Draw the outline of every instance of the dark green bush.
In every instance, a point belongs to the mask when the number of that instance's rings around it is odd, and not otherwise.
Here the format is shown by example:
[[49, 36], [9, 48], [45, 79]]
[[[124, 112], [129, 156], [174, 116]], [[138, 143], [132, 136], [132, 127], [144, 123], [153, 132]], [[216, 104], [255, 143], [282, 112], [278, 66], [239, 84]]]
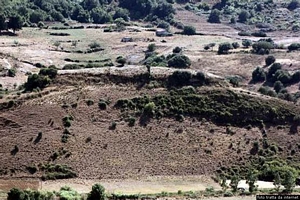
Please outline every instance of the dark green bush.
[[120, 64], [122, 66], [124, 66], [125, 63], [126, 65], [127, 59], [121, 56], [119, 56], [116, 58], [116, 62]]
[[257, 32], [255, 32], [251, 33], [252, 36], [257, 37], [267, 37], [267, 34], [265, 32], [259, 31]]
[[265, 81], [266, 77], [266, 74], [262, 68], [258, 67], [252, 72], [252, 81], [255, 82], [261, 82]]
[[109, 127], [110, 130], [115, 130], [117, 125], [117, 124], [114, 120]]
[[131, 127], [135, 125], [136, 119], [134, 117], [130, 117], [128, 120], [128, 125]]
[[47, 76], [37, 75], [39, 74], [34, 74], [29, 76], [28, 75], [27, 81], [24, 86], [25, 86], [25, 90], [27, 91], [31, 91], [37, 88], [43, 89], [44, 88], [50, 84], [51, 83], [51, 79]]
[[184, 26], [184, 28], [182, 34], [187, 35], [195, 35], [196, 34], [196, 30], [195, 27], [191, 26]]
[[239, 43], [237, 42], [233, 42], [232, 45], [233, 48], [236, 49], [240, 47]]
[[275, 74], [273, 76], [274, 81], [280, 81], [284, 84], [287, 84], [291, 83], [292, 78], [288, 71], [282, 70], [277, 70]]
[[283, 82], [277, 81], [274, 83], [274, 90], [277, 92], [275, 93], [279, 93], [283, 88], [284, 90], [284, 85], [281, 83]]
[[292, 76], [292, 80], [290, 80], [294, 83], [298, 83], [300, 80], [300, 71], [298, 71], [294, 72], [294, 74]]
[[288, 50], [291, 51], [300, 50], [300, 43], [292, 43], [292, 44], [288, 46]]
[[266, 66], [269, 66], [275, 62], [276, 60], [274, 56], [270, 55], [271, 56], [266, 57], [265, 62]]
[[47, 76], [51, 79], [54, 79], [56, 77], [57, 73], [57, 68], [54, 66], [49, 66], [48, 68], [44, 68], [40, 69], [39, 75]]
[[168, 77], [168, 82], [169, 86], [181, 86], [188, 85], [190, 82], [191, 77], [192, 79], [192, 74], [190, 72], [186, 71], [174, 71], [176, 72], [172, 72], [174, 73]]
[[219, 10], [215, 9], [213, 10], [212, 10], [209, 16], [208, 21], [208, 22], [213, 23], [221, 23], [220, 16], [221, 16], [221, 12]]
[[250, 40], [243, 40], [242, 43], [243, 46], [247, 48], [251, 46], [252, 45], [252, 41]]
[[176, 46], [173, 50], [173, 53], [181, 53], [182, 52], [182, 48], [181, 48], [177, 46], [177, 48]]
[[86, 99], [86, 103], [88, 106], [92, 106], [94, 103], [94, 101], [90, 99], [88, 99], [87, 101]]
[[10, 68], [8, 71], [8, 76], [11, 77], [15, 77], [16, 75], [16, 69], [14, 68]]
[[168, 67], [179, 68], [186, 68], [190, 67], [191, 63], [190, 59], [187, 56], [183, 55], [173, 55], [168, 61]]
[[106, 110], [107, 106], [107, 103], [104, 101], [99, 101], [98, 106], [101, 110]]
[[267, 75], [267, 80], [271, 82], [273, 82], [277, 80], [273, 78], [275, 77], [274, 76], [276, 72], [282, 68], [281, 64], [279, 63], [273, 63], [271, 67], [270, 67], [268, 72]]
[[96, 184], [92, 186], [92, 190], [88, 195], [87, 200], [105, 200], [106, 198], [105, 189], [102, 185], [98, 184]]
[[227, 42], [219, 44], [218, 53], [219, 54], [228, 54], [229, 52], [229, 50], [233, 49], [232, 45], [230, 43]]
[[252, 46], [253, 50], [254, 53], [262, 55], [267, 54], [269, 54], [270, 50], [274, 48], [274, 44], [270, 42], [266, 41], [257, 41], [259, 42], [255, 42]]
[[244, 10], [242, 10], [239, 14], [238, 16], [239, 22], [243, 23], [247, 22], [250, 17], [250, 13], [248, 11]]

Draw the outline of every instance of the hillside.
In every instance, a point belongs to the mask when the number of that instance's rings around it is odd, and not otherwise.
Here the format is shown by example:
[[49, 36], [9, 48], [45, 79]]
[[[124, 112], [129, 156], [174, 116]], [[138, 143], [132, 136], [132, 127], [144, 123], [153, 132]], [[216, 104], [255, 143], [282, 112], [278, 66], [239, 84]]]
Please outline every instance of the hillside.
[[[298, 112], [298, 108], [283, 101], [274, 99], [270, 99], [236, 91], [229, 88], [217, 87], [201, 87], [197, 89], [196, 95], [207, 100], [212, 107], [199, 107], [198, 114], [193, 114], [189, 111], [183, 111], [184, 119], [178, 121], [177, 116], [165, 114], [161, 118], [145, 120], [145, 116], [129, 111], [122, 111], [116, 107], [118, 100], [142, 97], [154, 98], [160, 95], [168, 95], [168, 91], [163, 88], [147, 89], [147, 86], [137, 90], [137, 85], [130, 83], [123, 83], [115, 84], [106, 78], [90, 75], [88, 80], [82, 75], [60, 75], [56, 78], [58, 82], [51, 87], [53, 92], [32, 99], [16, 101], [16, 105], [8, 110], [2, 108], [1, 121], [1, 145], [2, 149], [1, 164], [1, 177], [33, 177], [49, 174], [41, 169], [43, 164], [64, 164], [72, 168], [80, 178], [125, 178], [140, 177], [152, 175], [186, 175], [213, 174], [221, 167], [229, 167], [235, 165], [244, 166], [248, 163], [251, 149], [254, 141], [262, 141], [263, 136], [262, 131], [258, 125], [260, 121], [265, 121], [268, 141], [283, 149], [278, 155], [282, 158], [286, 158], [292, 150], [296, 150], [299, 139], [298, 135], [290, 135], [290, 125], [294, 116]], [[233, 109], [235, 103], [246, 101], [250, 109], [254, 109], [256, 103], [264, 113], [246, 111], [242, 106], [240, 111]], [[63, 119], [67, 116], [72, 116], [70, 127], [64, 124]], [[228, 111], [223, 111], [211, 98], [216, 95], [216, 103], [227, 107]], [[248, 113], [250, 118], [245, 118], [245, 124], [240, 116], [243, 112]], [[101, 109], [100, 102], [109, 101], [106, 109]], [[234, 118], [222, 117], [221, 112], [226, 112]], [[265, 115], [269, 109], [276, 111], [276, 114]], [[230, 98], [223, 103], [219, 102], [218, 98], [225, 100], [225, 96]], [[297, 152], [293, 157], [293, 162], [299, 159]], [[33, 167], [41, 171], [30, 174]], [[130, 116], [135, 122], [130, 125], [128, 120]], [[66, 134], [64, 130], [68, 130], [67, 139], [62, 141]], [[206, 109], [214, 109], [206, 114]], [[56, 88], [63, 82], [63, 86]], [[215, 116], [210, 112], [216, 112]]]

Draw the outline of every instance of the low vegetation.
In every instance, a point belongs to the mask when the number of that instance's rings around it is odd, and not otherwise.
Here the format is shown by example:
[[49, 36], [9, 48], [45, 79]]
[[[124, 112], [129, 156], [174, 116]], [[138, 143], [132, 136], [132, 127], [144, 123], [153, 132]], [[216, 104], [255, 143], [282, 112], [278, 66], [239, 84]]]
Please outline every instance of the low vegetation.
[[129, 110], [133, 111], [136, 110], [140, 114], [150, 109], [146, 109], [151, 103], [151, 112], [146, 113], [153, 113], [149, 116], [154, 118], [169, 117], [179, 119], [183, 116], [198, 117], [205, 118], [219, 124], [229, 124], [237, 126], [258, 125], [262, 122], [273, 124], [287, 124], [292, 123], [295, 113], [291, 110], [287, 109], [284, 105], [268, 102], [264, 100], [256, 100], [250, 99], [244, 94], [239, 94], [229, 91], [212, 91], [208, 94], [203, 93], [197, 94], [194, 88], [190, 87], [186, 89], [182, 89], [171, 91], [169, 95], [159, 95], [152, 97], [138, 97], [131, 99], [122, 99], [118, 100], [115, 106], [123, 111]]

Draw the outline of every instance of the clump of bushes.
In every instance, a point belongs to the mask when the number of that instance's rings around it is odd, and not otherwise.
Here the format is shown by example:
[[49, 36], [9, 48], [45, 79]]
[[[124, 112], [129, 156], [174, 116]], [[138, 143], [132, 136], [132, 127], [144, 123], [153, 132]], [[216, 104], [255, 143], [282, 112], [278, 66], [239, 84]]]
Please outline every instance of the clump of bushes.
[[55, 66], [50, 66], [47, 68], [42, 68], [39, 73], [40, 74], [35, 74], [29, 75], [27, 81], [24, 86], [25, 86], [25, 91], [31, 91], [38, 88], [41, 89], [47, 87], [56, 76], [57, 74], [57, 70]]
[[47, 164], [46, 165], [42, 165], [39, 167], [42, 172], [44, 172], [44, 174], [42, 177], [42, 179], [43, 181], [48, 180], [65, 179], [78, 177], [77, 176], [77, 174], [73, 171], [71, 167], [69, 167], [66, 165], [65, 165]]
[[261, 67], [257, 67], [252, 73], [252, 81], [255, 82], [264, 82], [266, 79], [266, 74], [262, 68]]
[[168, 67], [179, 68], [186, 68], [190, 67], [191, 63], [190, 59], [188, 57], [184, 55], [179, 55], [173, 54], [167, 57], [168, 63]]
[[228, 54], [229, 52], [229, 50], [233, 49], [233, 48], [232, 44], [231, 44], [227, 42], [219, 44], [218, 50], [218, 54]]
[[81, 195], [78, 192], [67, 186], [63, 186], [65, 187], [62, 187], [58, 193], [59, 199], [62, 200], [78, 200], [82, 199]]
[[184, 26], [184, 28], [182, 34], [187, 35], [196, 35], [196, 31], [195, 27], [191, 26]]
[[8, 193], [7, 196], [7, 200], [26, 200], [30, 199], [39, 200], [51, 200], [54, 198], [54, 194], [51, 192], [36, 191], [28, 189], [24, 190], [21, 190], [16, 188], [12, 188]]
[[288, 46], [288, 50], [291, 51], [295, 51], [300, 50], [300, 43], [292, 43], [292, 44]]

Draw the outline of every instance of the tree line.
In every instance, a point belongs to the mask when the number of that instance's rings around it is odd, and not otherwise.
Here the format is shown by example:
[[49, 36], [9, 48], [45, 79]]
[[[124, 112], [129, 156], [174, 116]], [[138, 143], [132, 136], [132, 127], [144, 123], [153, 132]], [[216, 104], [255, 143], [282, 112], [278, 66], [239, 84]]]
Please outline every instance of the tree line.
[[54, 21], [65, 22], [68, 18], [83, 23], [96, 23], [100, 24], [104, 23], [108, 23], [120, 18], [126, 21], [133, 19], [137, 20], [140, 19], [148, 21], [156, 21], [160, 20], [171, 21], [175, 12], [173, 6], [174, 0], [120, 0], [116, 1], [108, 0], [84, 0], [80, 1], [74, 0], [50, 0], [46, 1], [40, 0], [28, 0], [22, 1], [18, 0], [14, 1], [4, 0], [0, 0], [1, 30], [5, 30], [7, 28], [12, 28], [14, 31], [19, 29], [19, 24], [28, 25], [37, 24], [42, 21]]

